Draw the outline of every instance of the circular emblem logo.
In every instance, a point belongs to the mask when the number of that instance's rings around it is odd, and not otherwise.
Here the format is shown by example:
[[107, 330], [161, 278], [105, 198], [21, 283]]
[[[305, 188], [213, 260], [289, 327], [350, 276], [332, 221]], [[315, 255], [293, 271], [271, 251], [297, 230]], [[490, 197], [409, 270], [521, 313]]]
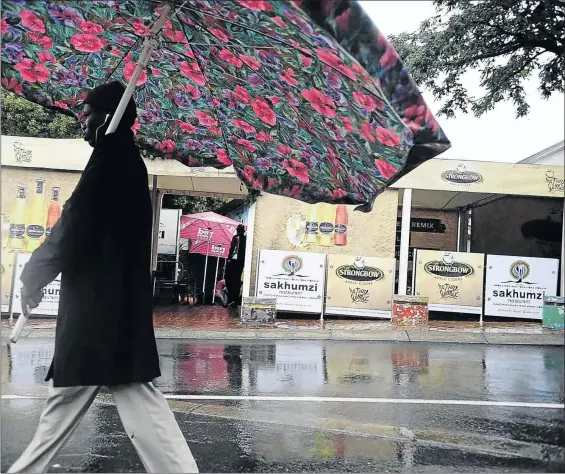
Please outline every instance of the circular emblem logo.
[[456, 184], [471, 184], [481, 182], [483, 178], [482, 175], [474, 171], [468, 170], [464, 164], [460, 164], [455, 170], [448, 170], [443, 172], [441, 176], [443, 180]]
[[513, 263], [510, 268], [510, 273], [512, 277], [518, 282], [522, 282], [530, 273], [530, 267], [528, 263], [520, 260]]
[[291, 256], [285, 257], [282, 262], [282, 266], [285, 272], [292, 276], [296, 274], [303, 266], [303, 262], [301, 258], [292, 254]]

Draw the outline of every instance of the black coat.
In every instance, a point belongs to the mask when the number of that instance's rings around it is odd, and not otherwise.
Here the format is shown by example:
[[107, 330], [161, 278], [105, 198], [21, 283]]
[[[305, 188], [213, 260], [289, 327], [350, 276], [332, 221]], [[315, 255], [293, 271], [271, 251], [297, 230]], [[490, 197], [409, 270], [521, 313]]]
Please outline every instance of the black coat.
[[147, 171], [133, 140], [133, 134], [128, 131], [105, 136], [96, 147], [76, 188], [64, 207], [61, 217], [43, 244], [34, 252], [21, 277], [23, 283], [32, 291], [42, 288], [62, 272], [54, 357], [47, 378], [52, 378], [55, 387], [90, 385], [117, 385], [138, 382], [147, 382], [161, 375], [160, 371], [152, 318], [152, 286], [150, 270], [152, 211]]

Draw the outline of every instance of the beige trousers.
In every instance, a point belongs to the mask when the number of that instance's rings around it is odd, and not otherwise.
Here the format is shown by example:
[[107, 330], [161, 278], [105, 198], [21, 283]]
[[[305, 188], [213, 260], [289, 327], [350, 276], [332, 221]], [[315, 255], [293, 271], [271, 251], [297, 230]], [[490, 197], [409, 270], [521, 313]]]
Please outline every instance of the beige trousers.
[[[198, 468], [184, 437], [164, 396], [150, 383], [135, 383], [126, 385], [108, 387], [115, 402], [117, 410], [127, 434], [134, 446], [147, 472], [156, 473], [199, 473]], [[8, 471], [10, 473], [39, 473], [47, 470], [53, 458], [65, 444], [93, 402], [101, 387], [90, 386], [55, 388], [50, 384], [46, 406], [40, 418], [39, 425], [32, 440], [24, 452]]]

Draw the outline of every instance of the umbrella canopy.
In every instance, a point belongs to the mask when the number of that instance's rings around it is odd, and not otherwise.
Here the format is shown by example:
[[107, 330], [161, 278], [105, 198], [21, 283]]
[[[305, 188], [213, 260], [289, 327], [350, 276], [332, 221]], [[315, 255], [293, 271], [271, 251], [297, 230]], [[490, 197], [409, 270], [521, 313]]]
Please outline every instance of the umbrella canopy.
[[[213, 166], [221, 169], [232, 164], [239, 178], [250, 188], [312, 202], [364, 204], [367, 211], [378, 194], [401, 173], [409, 157], [416, 163], [432, 157], [450, 145], [393, 48], [367, 19], [355, 2], [304, 2], [306, 12], [293, 1], [188, 0], [177, 7], [160, 36], [160, 44], [150, 57], [149, 67], [138, 77], [135, 97], [140, 117], [134, 128], [139, 144], [157, 155], [177, 159], [189, 166]], [[161, 11], [162, 2], [147, 0], [102, 0], [82, 1], [10, 0], [3, 2], [2, 21], [2, 86], [36, 102], [80, 117], [82, 102], [88, 89], [110, 80], [130, 81], [144, 39]], [[351, 40], [359, 28], [365, 33], [363, 42]], [[354, 53], [372, 75], [346, 51]], [[319, 12], [309, 5], [326, 4]], [[427, 151], [416, 154], [409, 152], [423, 148]]]
[[190, 239], [192, 243], [189, 253], [194, 253], [224, 258], [228, 257], [231, 241], [236, 232], [239, 222], [212, 212], [204, 212], [181, 217], [180, 238], [186, 239]]

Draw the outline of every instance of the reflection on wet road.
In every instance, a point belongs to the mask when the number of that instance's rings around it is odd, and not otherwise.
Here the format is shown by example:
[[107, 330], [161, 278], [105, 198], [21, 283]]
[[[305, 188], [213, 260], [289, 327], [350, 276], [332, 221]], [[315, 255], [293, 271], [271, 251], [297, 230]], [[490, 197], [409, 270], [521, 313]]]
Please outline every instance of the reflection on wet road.
[[[564, 355], [561, 347], [549, 347], [333, 342], [327, 341], [198, 343], [158, 339], [163, 375], [155, 384], [167, 395], [202, 472], [357, 471], [466, 471], [473, 472], [530, 471], [563, 471], [564, 428], [563, 423]], [[2, 345], [2, 472], [23, 451], [37, 424], [46, 391], [44, 380], [53, 353], [52, 340], [24, 340], [13, 346]], [[52, 472], [143, 472], [143, 467], [124, 433], [111, 399], [102, 393], [52, 468]]]

